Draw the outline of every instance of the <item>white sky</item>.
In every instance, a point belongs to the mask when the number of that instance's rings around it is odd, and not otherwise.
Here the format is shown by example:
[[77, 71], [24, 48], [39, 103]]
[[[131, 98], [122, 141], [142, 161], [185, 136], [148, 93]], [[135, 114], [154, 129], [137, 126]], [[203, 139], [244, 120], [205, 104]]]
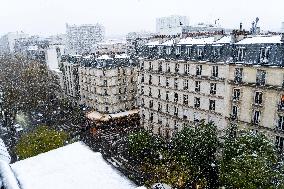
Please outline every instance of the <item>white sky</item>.
[[65, 23], [74, 24], [93, 24], [99, 22], [105, 26], [107, 35], [117, 35], [126, 34], [127, 32], [144, 30], [151, 31], [155, 31], [155, 18], [175, 14], [188, 16], [191, 25], [200, 22], [214, 22], [215, 19], [220, 18], [220, 23], [223, 27], [230, 28], [235, 28], [239, 27], [239, 23], [243, 22], [244, 27], [248, 29], [257, 15], [260, 19], [259, 26], [263, 29], [277, 30], [281, 27], [281, 22], [284, 21], [283, 0], [202, 0], [0, 0], [0, 35], [4, 34], [11, 31], [23, 31], [30, 34], [36, 34], [45, 35], [61, 33], [65, 33]]

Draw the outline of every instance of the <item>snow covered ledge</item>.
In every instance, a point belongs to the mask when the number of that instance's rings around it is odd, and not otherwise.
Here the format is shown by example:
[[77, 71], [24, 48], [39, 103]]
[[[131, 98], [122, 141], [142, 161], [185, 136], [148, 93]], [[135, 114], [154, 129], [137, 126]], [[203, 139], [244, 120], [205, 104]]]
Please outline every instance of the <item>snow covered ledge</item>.
[[4, 186], [5, 189], [20, 189], [18, 182], [9, 164], [6, 162], [2, 160], [0, 160], [0, 187], [3, 186]]

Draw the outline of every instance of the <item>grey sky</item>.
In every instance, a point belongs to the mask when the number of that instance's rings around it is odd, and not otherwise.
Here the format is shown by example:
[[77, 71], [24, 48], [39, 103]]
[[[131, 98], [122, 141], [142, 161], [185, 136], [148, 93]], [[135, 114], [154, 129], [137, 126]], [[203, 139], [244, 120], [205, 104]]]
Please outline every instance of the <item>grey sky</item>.
[[244, 27], [248, 28], [257, 15], [260, 19], [260, 26], [264, 29], [279, 29], [282, 21], [284, 21], [283, 0], [233, 0], [235, 1], [227, 0], [1, 0], [0, 9], [0, 35], [12, 31], [23, 31], [32, 34], [38, 34], [45, 35], [65, 32], [65, 23], [76, 24], [89, 24], [99, 22], [105, 26], [107, 35], [111, 35], [124, 34], [131, 31], [137, 31], [142, 30], [155, 31], [155, 18], [175, 14], [188, 16], [191, 25], [198, 22], [214, 22], [215, 19], [220, 18], [220, 23], [223, 27], [232, 28], [238, 27], [240, 22], [244, 22]]

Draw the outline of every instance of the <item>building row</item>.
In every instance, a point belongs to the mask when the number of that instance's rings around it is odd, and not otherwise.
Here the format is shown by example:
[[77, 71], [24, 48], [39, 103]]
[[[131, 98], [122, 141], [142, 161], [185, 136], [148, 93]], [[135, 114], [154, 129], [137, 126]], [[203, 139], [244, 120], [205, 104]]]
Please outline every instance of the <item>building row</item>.
[[137, 108], [137, 77], [138, 79], [137, 70], [137, 63], [131, 59], [125, 54], [117, 54], [111, 57], [107, 55], [103, 55], [99, 57], [74, 55], [63, 56], [61, 60], [62, 62], [61, 68], [63, 75], [63, 79], [64, 91], [67, 96], [82, 104], [87, 106], [102, 114], [109, 114], [116, 113]]
[[218, 127], [220, 134], [230, 126], [236, 126], [240, 129], [266, 133], [282, 149], [284, 142], [284, 68], [284, 44], [282, 35], [250, 35], [242, 30], [237, 30], [228, 36], [220, 35], [204, 37], [190, 37], [183, 39], [172, 39], [151, 41], [144, 46], [139, 65], [139, 74], [138, 83], [141, 124], [148, 130], [167, 138], [171, 137], [185, 126], [194, 124], [204, 120], [208, 122], [214, 122]]

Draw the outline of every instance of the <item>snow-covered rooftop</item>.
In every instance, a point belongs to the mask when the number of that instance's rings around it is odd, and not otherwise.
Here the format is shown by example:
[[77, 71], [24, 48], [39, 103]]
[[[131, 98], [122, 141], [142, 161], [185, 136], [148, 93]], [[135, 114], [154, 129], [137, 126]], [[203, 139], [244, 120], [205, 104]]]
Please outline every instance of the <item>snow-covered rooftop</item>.
[[54, 150], [11, 164], [11, 167], [15, 174], [21, 186], [21, 189], [95, 189], [134, 189], [138, 187], [127, 178], [121, 174], [109, 164], [105, 161], [100, 153], [96, 153], [89, 149], [87, 146], [80, 142], [74, 143]]
[[281, 36], [279, 35], [275, 35], [271, 36], [254, 36], [248, 37], [236, 43], [237, 44], [267, 44], [282, 43], [281, 40]]
[[113, 59], [107, 55], [103, 55], [99, 57], [96, 59], [103, 60]]
[[113, 118], [117, 118], [126, 116], [134, 114], [139, 113], [139, 110], [137, 109], [133, 109], [135, 110], [124, 111], [126, 112], [121, 112], [113, 114], [102, 114], [98, 112], [94, 111], [89, 113], [88, 115], [87, 113], [87, 118], [91, 119], [92, 120], [108, 121], [109, 119]]
[[152, 47], [156, 46], [160, 44], [159, 41], [154, 41], [147, 43], [144, 45], [151, 47]]
[[8, 151], [7, 150], [7, 149], [2, 139], [0, 137], [0, 160], [4, 161], [8, 163], [10, 163], [11, 159], [11, 158]]
[[183, 39], [176, 45], [201, 45], [212, 44], [214, 41], [214, 37], [197, 38], [193, 38], [189, 37], [185, 39]]
[[129, 58], [129, 56], [128, 55], [124, 53], [125, 54], [119, 54], [121, 55], [117, 54], [116, 53], [115, 58], [123, 58], [121, 59]]
[[223, 36], [222, 38], [214, 42], [214, 44], [226, 44], [231, 43], [231, 36]]
[[159, 45], [166, 46], [170, 46], [174, 45], [174, 40], [170, 39], [172, 40], [169, 40]]

